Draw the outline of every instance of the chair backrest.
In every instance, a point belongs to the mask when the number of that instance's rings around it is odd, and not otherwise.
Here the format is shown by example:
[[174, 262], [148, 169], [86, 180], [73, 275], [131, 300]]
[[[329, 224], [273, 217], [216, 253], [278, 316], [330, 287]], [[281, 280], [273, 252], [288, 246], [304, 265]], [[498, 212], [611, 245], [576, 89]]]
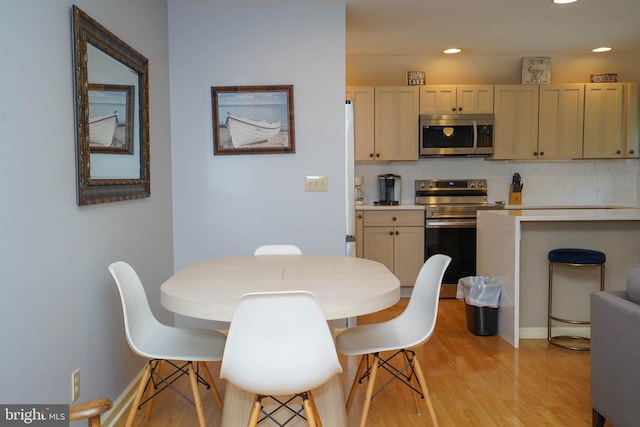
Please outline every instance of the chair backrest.
[[275, 244], [273, 245], [264, 245], [259, 247], [255, 250], [254, 255], [290, 255], [303, 254], [300, 248], [294, 245], [286, 244]]
[[407, 344], [406, 347], [418, 345], [427, 340], [432, 335], [436, 325], [438, 306], [441, 286], [444, 274], [451, 261], [450, 256], [439, 254], [435, 254], [428, 258], [422, 267], [418, 275], [407, 306], [403, 313], [394, 320], [405, 324], [406, 329], [403, 333], [409, 333], [411, 344]]
[[220, 376], [242, 389], [255, 393], [269, 395], [286, 395], [310, 390], [324, 383], [334, 375], [342, 371], [337, 355], [332, 335], [322, 308], [313, 294], [305, 291], [254, 293], [244, 295], [235, 310], [229, 329], [223, 357]]
[[121, 261], [112, 263], [108, 268], [114, 278], [120, 294], [122, 304], [126, 337], [129, 344], [133, 351], [142, 356], [152, 358], [156, 356], [148, 353], [144, 350], [144, 343], [149, 342], [155, 330], [164, 326], [154, 316], [149, 306], [147, 297], [140, 279], [134, 269], [128, 263]]

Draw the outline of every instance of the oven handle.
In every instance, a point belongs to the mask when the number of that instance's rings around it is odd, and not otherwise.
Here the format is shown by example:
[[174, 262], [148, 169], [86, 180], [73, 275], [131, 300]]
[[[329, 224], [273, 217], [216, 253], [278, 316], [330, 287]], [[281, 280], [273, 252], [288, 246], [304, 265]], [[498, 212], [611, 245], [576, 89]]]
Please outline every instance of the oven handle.
[[426, 221], [426, 228], [474, 228], [477, 226], [477, 222], [474, 218], [473, 220], [469, 220], [453, 221], [449, 220], [441, 221]]

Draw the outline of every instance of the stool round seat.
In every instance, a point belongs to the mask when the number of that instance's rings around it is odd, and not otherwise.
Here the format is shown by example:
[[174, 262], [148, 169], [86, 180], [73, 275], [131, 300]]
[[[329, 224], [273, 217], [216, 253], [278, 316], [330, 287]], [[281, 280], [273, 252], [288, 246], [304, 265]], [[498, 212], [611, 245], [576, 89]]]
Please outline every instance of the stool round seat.
[[551, 262], [569, 264], [587, 264], [598, 265], [606, 263], [606, 255], [602, 252], [596, 250], [573, 248], [561, 248], [549, 251], [548, 256], [548, 260]]
[[[548, 334], [547, 338], [550, 343], [561, 348], [578, 351], [589, 351], [590, 349], [588, 337], [576, 335], [552, 335], [552, 322], [558, 322], [573, 325], [590, 325], [590, 320], [577, 320], [564, 318], [553, 314], [553, 279], [554, 265], [565, 266], [572, 268], [600, 268], [600, 291], [604, 290], [605, 271], [606, 255], [602, 252], [590, 249], [574, 248], [559, 248], [548, 251], [549, 270], [548, 293]], [[580, 345], [564, 344], [566, 342], [583, 343]]]

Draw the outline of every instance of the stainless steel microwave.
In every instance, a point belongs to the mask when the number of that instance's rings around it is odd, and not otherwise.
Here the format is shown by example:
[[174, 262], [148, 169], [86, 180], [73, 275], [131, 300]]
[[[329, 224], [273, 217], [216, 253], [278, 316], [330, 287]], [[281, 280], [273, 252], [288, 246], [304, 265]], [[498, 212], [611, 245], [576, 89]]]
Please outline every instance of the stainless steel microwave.
[[495, 120], [493, 115], [460, 115], [421, 115], [419, 121], [420, 125], [419, 134], [419, 153], [421, 157], [446, 156], [484, 156], [494, 154], [493, 135]]

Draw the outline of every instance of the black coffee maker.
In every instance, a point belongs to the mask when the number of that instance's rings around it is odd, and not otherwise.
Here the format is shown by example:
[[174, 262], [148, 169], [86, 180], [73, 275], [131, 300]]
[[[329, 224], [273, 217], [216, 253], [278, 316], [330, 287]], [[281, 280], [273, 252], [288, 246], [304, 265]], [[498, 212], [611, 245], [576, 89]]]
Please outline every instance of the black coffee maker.
[[399, 205], [401, 193], [401, 176], [394, 174], [386, 174], [382, 175], [378, 175], [379, 191], [379, 201], [375, 204], [384, 205]]

